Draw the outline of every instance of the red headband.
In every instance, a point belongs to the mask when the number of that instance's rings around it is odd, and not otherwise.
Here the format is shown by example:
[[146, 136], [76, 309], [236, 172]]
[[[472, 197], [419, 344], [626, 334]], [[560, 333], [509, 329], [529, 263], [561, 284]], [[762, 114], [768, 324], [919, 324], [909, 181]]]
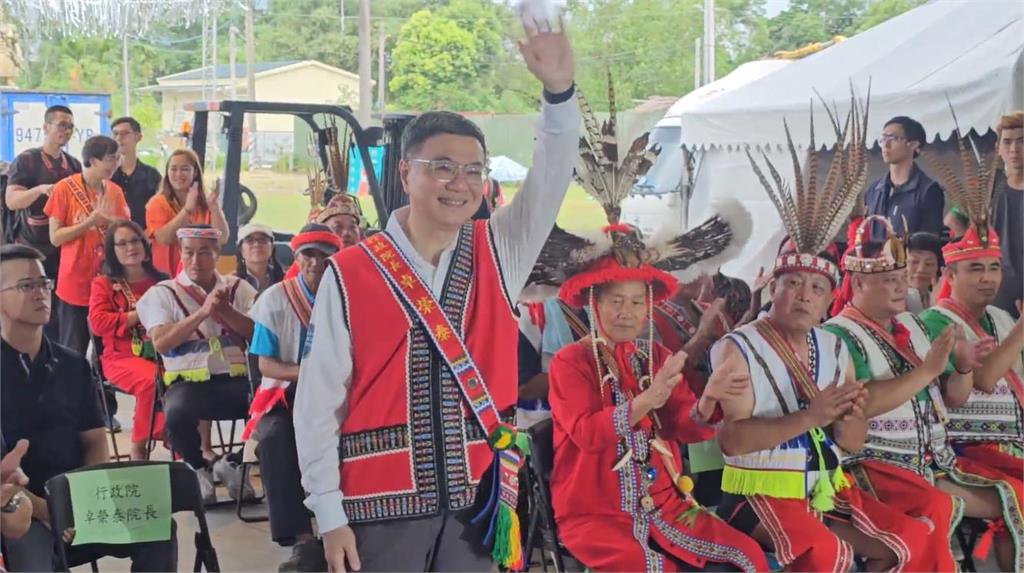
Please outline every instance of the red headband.
[[294, 252], [301, 246], [312, 243], [321, 243], [333, 246], [338, 250], [342, 250], [342, 243], [340, 238], [332, 232], [324, 231], [310, 231], [295, 235], [291, 241], [290, 246]]

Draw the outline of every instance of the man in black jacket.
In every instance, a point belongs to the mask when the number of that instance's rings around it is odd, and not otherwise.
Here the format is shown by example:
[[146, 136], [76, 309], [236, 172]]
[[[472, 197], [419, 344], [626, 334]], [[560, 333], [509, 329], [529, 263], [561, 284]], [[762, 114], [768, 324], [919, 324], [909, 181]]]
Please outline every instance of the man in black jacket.
[[888, 166], [890, 172], [870, 185], [865, 193], [866, 214], [888, 217], [898, 233], [910, 235], [919, 232], [927, 232], [941, 236], [943, 228], [944, 196], [942, 188], [918, 167], [915, 161], [920, 149], [926, 142], [926, 133], [921, 124], [915, 120], [904, 116], [897, 116], [887, 122], [879, 139], [883, 160]]

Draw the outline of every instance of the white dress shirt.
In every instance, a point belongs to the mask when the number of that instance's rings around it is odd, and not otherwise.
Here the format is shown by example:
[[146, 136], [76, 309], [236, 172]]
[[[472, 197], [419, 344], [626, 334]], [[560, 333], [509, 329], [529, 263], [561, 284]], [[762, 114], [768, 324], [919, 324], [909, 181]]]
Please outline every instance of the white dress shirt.
[[[342, 506], [343, 494], [339, 488], [339, 466], [338, 443], [339, 430], [346, 414], [348, 388], [351, 382], [353, 356], [349, 330], [343, 320], [343, 302], [332, 267], [328, 267], [316, 297], [307, 347], [308, 351], [301, 364], [294, 408], [296, 442], [303, 487], [308, 493], [305, 503], [315, 514], [321, 533], [347, 525], [349, 520]], [[580, 117], [574, 99], [558, 104], [544, 104], [531, 168], [521, 189], [510, 203], [496, 210], [489, 221], [503, 277], [511, 300], [517, 299], [552, 228], [571, 179], [578, 155]], [[408, 206], [391, 214], [386, 230], [434, 295], [440, 298], [455, 247], [455, 241], [442, 252], [437, 267], [424, 259], [413, 247], [402, 227], [408, 216]]]

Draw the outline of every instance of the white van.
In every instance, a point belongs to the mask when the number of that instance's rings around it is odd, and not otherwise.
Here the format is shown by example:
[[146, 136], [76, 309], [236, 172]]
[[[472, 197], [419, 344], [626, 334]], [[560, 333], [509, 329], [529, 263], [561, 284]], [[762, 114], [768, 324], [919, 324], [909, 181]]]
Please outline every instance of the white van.
[[692, 184], [700, 170], [700, 152], [689, 153], [681, 147], [681, 117], [689, 110], [721, 94], [756, 80], [789, 64], [791, 60], [768, 59], [743, 64], [726, 76], [691, 92], [673, 104], [666, 114], [656, 125], [650, 134], [649, 145], [661, 145], [661, 151], [647, 174], [637, 180], [630, 194], [623, 203], [621, 220], [639, 228], [646, 237], [651, 235], [666, 225], [681, 232], [689, 227], [688, 212]]

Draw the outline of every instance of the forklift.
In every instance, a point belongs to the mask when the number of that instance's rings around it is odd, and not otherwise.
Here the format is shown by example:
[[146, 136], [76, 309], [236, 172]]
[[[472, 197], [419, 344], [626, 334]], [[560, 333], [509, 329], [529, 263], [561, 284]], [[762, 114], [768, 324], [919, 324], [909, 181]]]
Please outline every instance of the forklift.
[[[223, 270], [233, 268], [238, 228], [251, 220], [258, 207], [256, 196], [239, 182], [242, 163], [244, 121], [247, 114], [267, 114], [290, 115], [300, 118], [311, 130], [320, 172], [324, 173], [327, 186], [320, 201], [322, 208], [337, 192], [355, 195], [356, 189], [346, 189], [349, 150], [355, 151], [360, 157], [369, 193], [377, 213], [378, 225], [383, 226], [391, 213], [408, 202], [398, 177], [398, 162], [401, 157], [401, 132], [414, 115], [390, 114], [383, 117], [383, 127], [362, 127], [349, 106], [335, 105], [225, 100], [185, 104], [185, 110], [194, 114], [190, 132], [186, 133], [189, 147], [198, 155], [201, 165], [205, 165], [211, 115], [220, 115], [220, 129], [226, 140], [225, 162], [217, 177], [219, 181], [222, 206], [231, 233], [218, 266]], [[291, 264], [291, 253], [288, 244], [294, 233], [275, 231], [275, 258], [284, 266]], [[372, 166], [370, 147], [381, 146], [385, 148], [380, 181]], [[341, 137], [339, 127], [347, 128]], [[312, 190], [308, 189], [303, 193], [309, 195]], [[371, 233], [376, 229], [364, 229]]]

